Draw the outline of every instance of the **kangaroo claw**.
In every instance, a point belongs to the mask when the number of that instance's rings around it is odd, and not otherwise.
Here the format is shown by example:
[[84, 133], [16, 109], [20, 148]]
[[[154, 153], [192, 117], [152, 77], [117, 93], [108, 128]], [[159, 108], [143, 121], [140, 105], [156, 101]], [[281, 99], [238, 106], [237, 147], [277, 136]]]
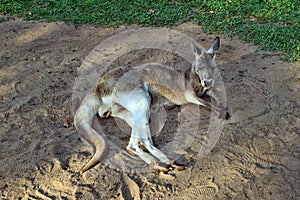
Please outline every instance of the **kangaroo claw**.
[[132, 155], [136, 155], [137, 153], [135, 149], [130, 147], [126, 147], [126, 150]]
[[170, 163], [172, 164], [161, 163], [163, 162], [159, 162], [155, 163], [152, 167], [155, 171], [163, 172], [164, 173], [168, 173], [172, 171], [182, 171], [186, 169], [186, 167], [182, 165], [175, 162]]
[[172, 170], [172, 169], [171, 165], [164, 163], [160, 162], [156, 162], [152, 167], [153, 170], [165, 173], [167, 173]]
[[171, 164], [172, 170], [177, 171], [182, 171], [186, 169], [187, 167], [183, 165], [179, 164], [175, 162], [174, 162]]

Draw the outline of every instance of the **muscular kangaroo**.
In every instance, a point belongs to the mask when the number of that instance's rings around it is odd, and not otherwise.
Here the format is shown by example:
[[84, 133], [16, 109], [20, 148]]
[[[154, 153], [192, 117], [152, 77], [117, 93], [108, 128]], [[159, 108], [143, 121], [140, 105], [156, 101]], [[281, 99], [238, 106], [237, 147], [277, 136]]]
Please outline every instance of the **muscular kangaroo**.
[[80, 170], [81, 174], [98, 164], [105, 156], [108, 149], [104, 139], [92, 128], [92, 120], [98, 113], [100, 117], [116, 117], [125, 120], [131, 128], [131, 135], [127, 149], [129, 152], [137, 155], [148, 164], [153, 166], [154, 168], [165, 172], [173, 169], [178, 170], [185, 169], [173, 162], [161, 151], [153, 145], [149, 125], [149, 111], [151, 104], [151, 94], [153, 91], [169, 100], [172, 104], [181, 105], [189, 103], [205, 106], [217, 112], [223, 112], [223, 110], [214, 106], [209, 102], [198, 97], [207, 92], [209, 95], [214, 83], [213, 72], [215, 68], [215, 54], [220, 45], [220, 40], [218, 36], [214, 41], [209, 50], [199, 48], [192, 44], [192, 50], [195, 56], [195, 60], [185, 76], [168, 66], [156, 63], [150, 63], [135, 67], [120, 67], [113, 70], [109, 71], [99, 78], [96, 84], [83, 100], [76, 112], [74, 120], [76, 128], [80, 136], [94, 147], [95, 153], [88, 163]]

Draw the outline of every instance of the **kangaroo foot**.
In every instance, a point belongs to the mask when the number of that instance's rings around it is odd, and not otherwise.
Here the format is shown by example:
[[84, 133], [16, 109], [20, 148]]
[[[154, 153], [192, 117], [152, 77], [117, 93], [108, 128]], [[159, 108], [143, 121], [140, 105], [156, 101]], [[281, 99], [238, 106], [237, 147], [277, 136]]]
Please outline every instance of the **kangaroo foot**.
[[156, 162], [152, 165], [152, 169], [155, 169], [153, 170], [165, 173], [168, 173], [172, 171], [182, 171], [186, 169], [186, 167], [175, 162], [173, 162], [170, 164], [168, 164], [160, 162]]
[[170, 166], [171, 166], [172, 170], [177, 171], [182, 171], [186, 169], [187, 167], [183, 165], [179, 164], [174, 161], [173, 161]]

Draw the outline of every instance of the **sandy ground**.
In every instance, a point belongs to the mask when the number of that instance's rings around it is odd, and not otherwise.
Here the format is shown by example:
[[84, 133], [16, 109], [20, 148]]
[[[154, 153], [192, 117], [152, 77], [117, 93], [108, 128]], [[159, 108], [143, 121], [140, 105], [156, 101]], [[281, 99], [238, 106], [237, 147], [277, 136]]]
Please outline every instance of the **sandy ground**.
[[[299, 66], [281, 61], [278, 57], [266, 52], [258, 51], [258, 47], [243, 43], [237, 40], [221, 36], [222, 44], [217, 61], [226, 89], [228, 105], [233, 117], [226, 122], [222, 134], [213, 150], [206, 157], [199, 157], [197, 151], [199, 147], [197, 137], [180, 161], [188, 166], [187, 170], [171, 176], [158, 175], [154, 173], [134, 174], [120, 172], [108, 166], [99, 165], [82, 176], [77, 172], [89, 160], [93, 150], [81, 142], [73, 125], [72, 104], [72, 91], [77, 72], [83, 60], [93, 48], [106, 38], [117, 33], [136, 26], [113, 29], [97, 28], [85, 25], [77, 27], [64, 23], [27, 22], [17, 19], [0, 23], [0, 143], [0, 199], [213, 199], [300, 199], [299, 123], [299, 84], [296, 80], [299, 75]], [[134, 65], [148, 61], [172, 64], [179, 66], [186, 62], [173, 54], [157, 50], [138, 50], [118, 59], [113, 65]], [[205, 47], [208, 47], [215, 36], [203, 34], [200, 27], [189, 23], [171, 28], [180, 31], [195, 39]], [[108, 137], [118, 138], [122, 147], [126, 146], [129, 134], [121, 133], [113, 120], [109, 119], [103, 122]], [[161, 134], [161, 138], [154, 141], [157, 146], [162, 146], [176, 122], [176, 109], [169, 113], [167, 127]]]

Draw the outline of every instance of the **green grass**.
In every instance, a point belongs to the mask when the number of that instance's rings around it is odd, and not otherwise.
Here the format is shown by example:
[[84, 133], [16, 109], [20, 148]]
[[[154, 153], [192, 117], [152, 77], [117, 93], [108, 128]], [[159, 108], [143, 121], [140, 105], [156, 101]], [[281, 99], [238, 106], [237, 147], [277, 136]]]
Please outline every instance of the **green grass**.
[[200, 0], [195, 1], [189, 0], [168, 1], [164, 0], [160, 1], [133, 0], [129, 1], [119, 0], [112, 0], [108, 1], [98, 0], [62, 0], [58, 1], [54, 0], [0, 0], [0, 13], [13, 15], [32, 20], [61, 21], [70, 22], [76, 24], [89, 24], [115, 27], [122, 24], [140, 24], [154, 26], [176, 25], [188, 21], [192, 21], [203, 27], [204, 31], [217, 34], [225, 34], [231, 36], [238, 36], [245, 41], [260, 45], [262, 49], [271, 51], [284, 52], [286, 58], [291, 61], [299, 61], [300, 53], [300, 5], [299, 1], [293, 0]]

